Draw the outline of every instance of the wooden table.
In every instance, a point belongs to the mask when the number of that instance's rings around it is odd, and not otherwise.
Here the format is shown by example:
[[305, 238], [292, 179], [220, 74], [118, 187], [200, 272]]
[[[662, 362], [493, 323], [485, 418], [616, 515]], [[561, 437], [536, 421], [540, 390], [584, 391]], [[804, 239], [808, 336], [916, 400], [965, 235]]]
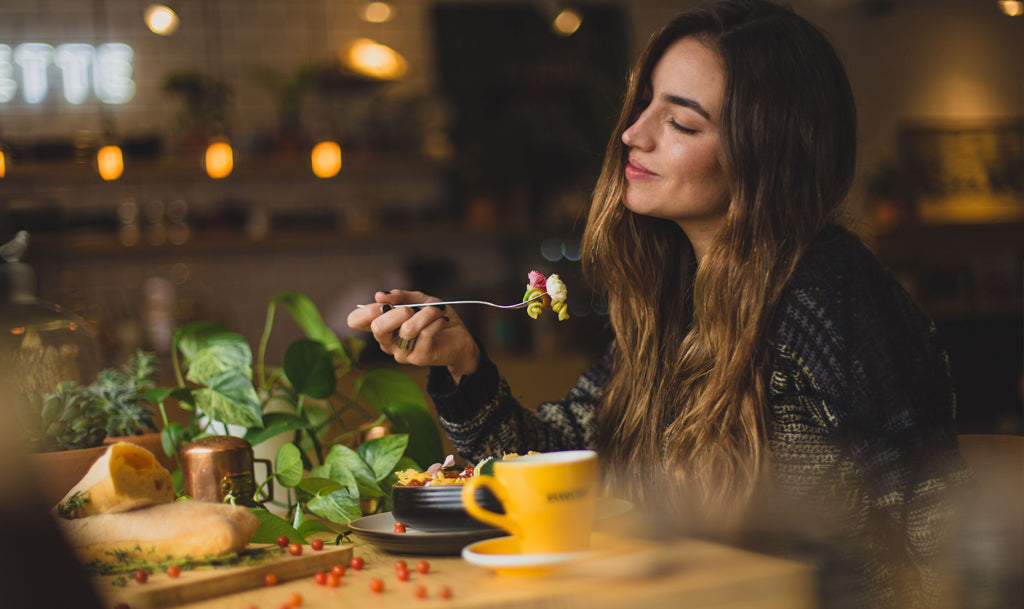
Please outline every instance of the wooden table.
[[[802, 609], [814, 607], [811, 569], [801, 564], [702, 541], [684, 540], [650, 549], [664, 565], [664, 573], [643, 575], [630, 569], [652, 555], [641, 552], [633, 557], [618, 556], [619, 563], [599, 562], [586, 568], [542, 576], [499, 575], [456, 557], [430, 557], [393, 554], [376, 550], [374, 546], [356, 540], [352, 551], [366, 562], [362, 571], [348, 569], [337, 589], [315, 584], [313, 576], [184, 605], [182, 609], [276, 609], [285, 606], [293, 592], [301, 595], [303, 608], [351, 607], [363, 609], [432, 608], [470, 609], [567, 608], [596, 609], [622, 607], [649, 609], [699, 607], [758, 609]], [[401, 583], [395, 574], [395, 561], [401, 559], [407, 560], [411, 574], [409, 580]], [[383, 593], [373, 593], [369, 586], [370, 578], [379, 578], [386, 584]], [[415, 571], [415, 563], [426, 559], [430, 564], [430, 572], [424, 576]], [[427, 598], [417, 598], [415, 591], [420, 584], [427, 589]], [[442, 599], [439, 592], [446, 585], [452, 592], [450, 599]]]

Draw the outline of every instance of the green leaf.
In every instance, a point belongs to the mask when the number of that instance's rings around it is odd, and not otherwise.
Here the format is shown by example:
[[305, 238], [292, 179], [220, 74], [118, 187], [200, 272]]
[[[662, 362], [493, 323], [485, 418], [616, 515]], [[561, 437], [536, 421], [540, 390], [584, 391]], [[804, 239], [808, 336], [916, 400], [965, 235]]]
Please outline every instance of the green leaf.
[[298, 486], [302, 490], [312, 495], [323, 495], [328, 494], [336, 490], [346, 487], [338, 482], [327, 478], [317, 476], [313, 476], [311, 470], [311, 475], [302, 479]]
[[301, 535], [307, 538], [316, 533], [321, 532], [325, 532], [335, 536], [336, 532], [319, 519], [305, 519], [301, 525], [297, 529]]
[[306, 520], [303, 512], [301, 506], [296, 506], [295, 513], [293, 518], [292, 525], [297, 531], [300, 530], [302, 525]]
[[275, 470], [274, 477], [285, 487], [292, 488], [298, 485], [302, 481], [303, 468], [301, 454], [298, 448], [293, 443], [286, 443], [279, 448], [275, 457], [275, 462], [274, 466]]
[[307, 297], [299, 292], [291, 291], [287, 291], [276, 294], [271, 300], [272, 303], [279, 303], [284, 305], [295, 322], [302, 330], [306, 336], [321, 343], [336, 357], [340, 357], [347, 361], [347, 357], [336, 334], [325, 324], [321, 315], [315, 304]]
[[371, 497], [378, 497], [384, 494], [378, 482], [374, 472], [366, 462], [357, 453], [347, 446], [343, 445], [334, 445], [325, 459], [325, 464], [330, 466], [332, 474], [331, 479], [338, 480], [334, 476], [336, 468], [347, 470], [355, 480], [358, 487], [358, 497], [366, 498]]
[[262, 427], [262, 411], [255, 389], [250, 378], [236, 370], [225, 370], [210, 378], [208, 387], [195, 391], [197, 406], [206, 415], [215, 421], [247, 427]]
[[285, 535], [292, 542], [301, 543], [305, 541], [304, 536], [284, 519], [262, 508], [250, 508], [251, 512], [258, 517], [259, 524], [249, 543], [265, 543], [274, 544], [280, 536]]
[[204, 347], [197, 352], [189, 364], [186, 379], [201, 385], [209, 385], [212, 379], [221, 373], [232, 370], [240, 372], [250, 379], [252, 378], [252, 356], [251, 349], [243, 336], [234, 333], [224, 332], [209, 337]]
[[416, 405], [411, 405], [403, 403], [396, 403], [385, 408], [384, 413], [391, 422], [394, 434], [407, 434], [409, 438], [409, 443], [405, 453], [418, 463], [421, 470], [434, 463], [442, 462], [444, 458], [444, 448], [441, 436], [434, 417], [426, 410]]
[[308, 424], [304, 418], [291, 413], [279, 412], [270, 412], [262, 415], [263, 429], [257, 428], [250, 429], [245, 433], [244, 437], [251, 445], [255, 446], [282, 433], [306, 428]]
[[303, 408], [302, 415], [307, 424], [305, 428], [310, 429], [319, 428], [330, 420], [331, 416], [324, 407], [314, 404], [306, 404]]
[[181, 446], [188, 441], [188, 435], [185, 429], [180, 423], [174, 422], [169, 422], [161, 432], [161, 442], [164, 453], [169, 457], [173, 457]]
[[171, 474], [172, 481], [175, 491], [176, 495], [180, 497], [183, 495], [183, 473], [182, 469], [178, 466]]
[[362, 513], [357, 496], [353, 496], [347, 489], [340, 489], [325, 495], [317, 496], [307, 502], [307, 508], [316, 515], [332, 522], [347, 523], [362, 517]]
[[410, 377], [401, 371], [390, 368], [376, 368], [366, 372], [358, 382], [355, 388], [356, 397], [361, 396], [367, 400], [374, 408], [383, 413], [387, 407], [397, 404], [405, 404], [418, 406], [427, 412], [427, 405], [425, 397], [420, 389]]
[[[346, 489], [353, 495], [358, 497], [360, 492], [358, 483], [350, 470], [337, 459], [332, 460], [327, 460], [323, 465], [312, 468], [309, 473], [311, 478], [321, 478], [330, 480]], [[326, 494], [332, 491], [328, 491], [319, 494]]]
[[494, 476], [494, 467], [497, 460], [493, 458], [489, 458], [480, 468], [479, 475]]
[[409, 436], [405, 434], [391, 434], [372, 439], [360, 445], [357, 449], [357, 453], [366, 464], [371, 468], [377, 481], [382, 480], [391, 473], [404, 454], [409, 443]]
[[229, 332], [226, 327], [221, 324], [212, 322], [196, 322], [176, 328], [173, 332], [174, 343], [182, 355], [186, 368], [194, 360], [199, 351], [203, 349], [211, 336]]
[[295, 340], [289, 345], [284, 354], [283, 363], [285, 374], [294, 389], [298, 392], [317, 399], [326, 399], [335, 392], [337, 380], [331, 355], [322, 343], [312, 339], [305, 338]]
[[193, 401], [192, 391], [190, 389], [177, 387], [178, 388], [148, 388], [143, 392], [143, 396], [146, 401], [155, 404], [162, 404], [167, 398], [172, 397], [177, 400], [182, 404], [191, 404]]

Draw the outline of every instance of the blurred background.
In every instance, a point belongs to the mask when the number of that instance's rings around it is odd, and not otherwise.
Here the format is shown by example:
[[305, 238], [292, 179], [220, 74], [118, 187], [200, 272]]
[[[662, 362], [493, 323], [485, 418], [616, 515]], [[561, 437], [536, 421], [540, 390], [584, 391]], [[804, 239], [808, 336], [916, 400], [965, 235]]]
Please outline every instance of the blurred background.
[[[561, 274], [570, 289], [571, 322], [475, 308], [459, 309], [528, 405], [561, 397], [608, 338], [602, 304], [592, 297], [579, 271], [579, 243], [586, 207], [632, 60], [651, 32], [675, 13], [695, 3], [683, 0], [555, 1], [173, 0], [0, 0], [0, 243], [12, 242], [20, 229], [31, 233], [27, 252], [7, 256], [32, 264], [39, 297], [81, 317], [99, 338], [103, 365], [119, 365], [138, 347], [168, 357], [173, 327], [192, 321], [218, 321], [258, 343], [271, 296], [288, 289], [309, 295], [339, 334], [348, 334], [345, 315], [380, 289], [410, 287], [444, 297], [519, 301], [529, 269]], [[829, 32], [849, 70], [862, 121], [858, 176], [846, 206], [847, 219], [939, 324], [959, 393], [961, 433], [1022, 433], [1024, 223], [1024, 7], [1013, 0], [795, 0], [792, 6]], [[281, 321], [268, 353], [275, 362], [297, 329]]]

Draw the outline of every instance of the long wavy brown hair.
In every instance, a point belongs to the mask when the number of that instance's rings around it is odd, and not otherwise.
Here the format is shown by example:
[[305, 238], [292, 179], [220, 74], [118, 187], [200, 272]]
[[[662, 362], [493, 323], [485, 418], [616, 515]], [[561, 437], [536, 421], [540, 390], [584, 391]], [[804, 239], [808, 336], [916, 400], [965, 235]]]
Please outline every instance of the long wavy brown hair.
[[[670, 501], [676, 509], [739, 517], [762, 480], [767, 457], [766, 422], [767, 332], [777, 300], [803, 251], [825, 225], [832, 221], [853, 177], [856, 154], [856, 109], [845, 70], [825, 34], [790, 10], [762, 0], [726, 0], [676, 16], [651, 38], [632, 71], [621, 114], [608, 145], [584, 235], [584, 270], [595, 289], [606, 298], [615, 335], [613, 372], [606, 386], [597, 418], [599, 444], [609, 484], [637, 501]], [[720, 160], [730, 180], [731, 202], [723, 223], [704, 257], [698, 261], [685, 234], [675, 222], [631, 213], [624, 205], [624, 165], [629, 151], [620, 138], [648, 103], [652, 69], [670, 44], [689, 35], [717, 51], [726, 74], [719, 143]]]

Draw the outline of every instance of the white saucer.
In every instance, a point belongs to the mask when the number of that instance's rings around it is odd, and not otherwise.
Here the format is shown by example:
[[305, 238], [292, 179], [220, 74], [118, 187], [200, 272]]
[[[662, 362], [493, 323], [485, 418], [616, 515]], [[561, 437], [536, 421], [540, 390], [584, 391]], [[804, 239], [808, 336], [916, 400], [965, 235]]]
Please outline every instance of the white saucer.
[[553, 574], [566, 567], [580, 561], [597, 559], [616, 554], [634, 552], [645, 546], [634, 542], [625, 542], [610, 534], [594, 533], [591, 539], [591, 549], [586, 551], [561, 553], [529, 554], [521, 554], [518, 541], [512, 536], [501, 537], [475, 542], [463, 548], [461, 554], [466, 561], [472, 564], [489, 569], [500, 575], [536, 576]]

